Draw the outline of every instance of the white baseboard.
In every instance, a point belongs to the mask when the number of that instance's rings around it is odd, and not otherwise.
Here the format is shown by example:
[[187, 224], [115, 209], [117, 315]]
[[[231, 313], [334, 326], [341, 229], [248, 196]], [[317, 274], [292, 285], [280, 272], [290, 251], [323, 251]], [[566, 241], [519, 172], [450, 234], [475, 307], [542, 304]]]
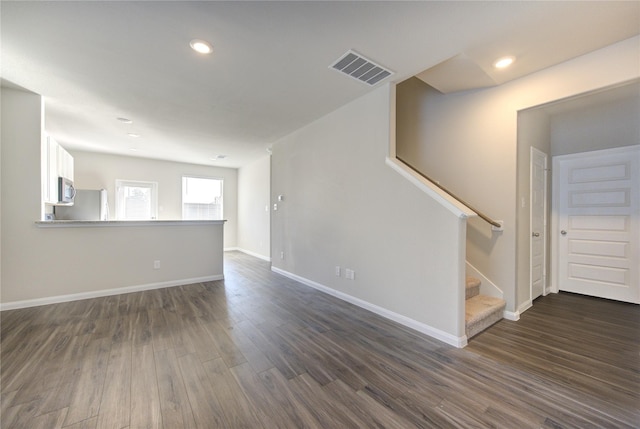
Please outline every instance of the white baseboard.
[[246, 254], [263, 260], [269, 262], [271, 262], [271, 258], [267, 256], [259, 254], [255, 252], [251, 251], [241, 248], [233, 248], [232, 250], [240, 251], [241, 252]]
[[300, 276], [272, 266], [272, 271], [299, 282], [303, 284], [372, 312], [386, 318], [448, 344], [458, 348], [466, 347], [467, 343], [467, 339], [466, 335], [457, 337], [448, 333], [420, 322], [371, 303], [341, 292]]
[[506, 311], [503, 312], [503, 318], [512, 321], [518, 321], [520, 318], [520, 313], [517, 311], [513, 312], [504, 310]]
[[531, 300], [527, 300], [519, 306], [515, 312], [504, 311], [503, 316], [504, 318], [509, 320], [516, 321], [520, 319], [520, 315], [530, 308], [532, 307], [532, 302]]
[[146, 290], [157, 289], [203, 282], [209, 281], [224, 280], [224, 274], [210, 276], [169, 281], [117, 288], [63, 295], [4, 303], [0, 303], [0, 311], [10, 310], [73, 301], [137, 292]]

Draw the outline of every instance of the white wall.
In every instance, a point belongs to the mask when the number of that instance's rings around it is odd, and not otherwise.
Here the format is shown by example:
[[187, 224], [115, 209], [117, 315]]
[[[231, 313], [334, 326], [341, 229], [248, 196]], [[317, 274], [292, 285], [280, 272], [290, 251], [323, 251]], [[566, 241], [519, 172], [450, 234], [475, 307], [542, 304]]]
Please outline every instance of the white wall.
[[640, 144], [640, 94], [637, 83], [632, 88], [630, 97], [552, 115], [550, 119], [550, 133], [552, 141], [552, 156], [604, 149]]
[[[460, 235], [461, 220], [384, 164], [389, 148], [390, 114], [390, 93], [388, 87], [382, 87], [280, 140], [273, 146], [271, 203], [278, 203], [278, 211], [272, 211], [272, 263], [274, 268], [314, 282], [339, 293], [373, 305], [446, 334], [450, 340], [464, 335], [464, 327], [457, 314], [462, 282], [458, 270], [460, 243], [452, 243], [452, 238]], [[355, 270], [355, 280], [346, 280], [344, 268]], [[341, 277], [335, 275], [335, 266], [342, 267]], [[278, 194], [285, 196], [282, 202], [277, 201]]]
[[504, 291], [508, 311], [515, 311], [528, 297], [516, 296], [516, 220], [517, 117], [520, 110], [634, 79], [640, 75], [639, 58], [640, 37], [635, 37], [497, 87], [437, 96], [427, 100], [429, 105], [421, 123], [422, 148], [413, 152], [417, 159], [410, 160], [466, 200], [495, 219], [505, 220], [504, 232], [500, 234], [492, 233], [489, 226], [478, 218], [471, 219], [468, 227], [467, 260]]
[[[35, 222], [41, 219], [41, 166], [40, 162], [42, 115], [41, 97], [35, 94], [3, 87], [1, 99], [2, 145], [2, 177], [1, 250], [2, 263], [0, 299], [3, 306], [13, 303], [71, 295], [91, 294], [107, 289], [160, 285], [183, 280], [218, 277], [222, 276], [222, 228], [218, 226], [144, 226], [77, 228], [39, 228]], [[153, 270], [153, 260], [161, 260], [161, 269]]]
[[110, 212], [110, 219], [115, 219], [115, 183], [117, 179], [129, 180], [150, 181], [158, 183], [158, 219], [163, 220], [177, 220], [182, 218], [182, 175], [188, 175], [224, 179], [223, 199], [224, 197], [223, 216], [228, 221], [225, 225], [224, 248], [232, 248], [237, 246], [237, 204], [238, 190], [236, 169], [173, 162], [134, 157], [121, 156], [79, 151], [69, 151], [74, 158], [75, 178], [74, 185], [79, 189], [107, 189]]
[[238, 176], [238, 248], [247, 253], [267, 260], [271, 259], [270, 228], [270, 192], [271, 170], [271, 157], [268, 155], [239, 169]]
[[39, 253], [34, 243], [30, 239], [35, 229], [34, 221], [39, 220], [41, 215], [41, 191], [40, 158], [43, 118], [41, 97], [36, 94], [2, 87], [1, 92], [1, 124], [2, 154], [1, 158], [2, 212], [1, 217], [2, 231], [1, 252], [2, 262], [0, 299], [4, 301], [13, 297], [13, 289], [19, 289], [25, 286], [9, 276], [27, 257], [35, 263], [28, 268], [34, 272], [37, 260], [30, 259]]

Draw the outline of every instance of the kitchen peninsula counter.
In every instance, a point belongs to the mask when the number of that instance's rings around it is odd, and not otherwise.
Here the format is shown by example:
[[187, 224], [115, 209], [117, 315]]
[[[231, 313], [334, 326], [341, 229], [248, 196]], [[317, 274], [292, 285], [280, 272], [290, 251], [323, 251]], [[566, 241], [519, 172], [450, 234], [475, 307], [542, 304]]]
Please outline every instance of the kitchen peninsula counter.
[[38, 227], [49, 228], [58, 228], [95, 227], [133, 227], [156, 226], [181, 226], [220, 225], [224, 224], [227, 220], [110, 220], [106, 221], [90, 220], [52, 220], [48, 221], [37, 221], [35, 222]]
[[[3, 266], [3, 285], [5, 280], [5, 271], [15, 276], [12, 282], [25, 286], [13, 289], [11, 296], [4, 292], [0, 310], [4, 310], [136, 292], [144, 290], [193, 284], [224, 279], [223, 258], [225, 221], [187, 220], [121, 221], [116, 220], [106, 221], [51, 220], [30, 222], [31, 228], [25, 229], [20, 235], [20, 239], [39, 243], [30, 250], [30, 258], [22, 257], [14, 264]], [[38, 269], [32, 269], [32, 259], [39, 261]], [[7, 236], [14, 231], [6, 231]]]

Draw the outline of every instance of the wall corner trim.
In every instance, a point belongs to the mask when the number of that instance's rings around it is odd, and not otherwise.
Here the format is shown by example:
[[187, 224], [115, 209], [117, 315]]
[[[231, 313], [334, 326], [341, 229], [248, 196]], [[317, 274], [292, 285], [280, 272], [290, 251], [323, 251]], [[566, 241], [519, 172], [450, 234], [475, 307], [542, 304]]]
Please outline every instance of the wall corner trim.
[[404, 326], [415, 330], [421, 333], [455, 347], [462, 348], [467, 345], [467, 339], [466, 335], [459, 337], [453, 335], [415, 320], [368, 302], [336, 290], [328, 287], [316, 282], [286, 271], [276, 267], [272, 266], [271, 270], [276, 273], [332, 296], [355, 305], [385, 318], [396, 322]]
[[176, 280], [117, 288], [72, 294], [55, 296], [26, 300], [0, 303], [0, 311], [10, 310], [74, 301], [102, 297], [137, 292], [146, 290], [157, 289], [210, 281], [223, 280], [225, 276], [222, 274], [209, 276]]
[[520, 314], [524, 313], [527, 310], [532, 307], [532, 300], [530, 299], [528, 300], [527, 300], [518, 306], [517, 312]]

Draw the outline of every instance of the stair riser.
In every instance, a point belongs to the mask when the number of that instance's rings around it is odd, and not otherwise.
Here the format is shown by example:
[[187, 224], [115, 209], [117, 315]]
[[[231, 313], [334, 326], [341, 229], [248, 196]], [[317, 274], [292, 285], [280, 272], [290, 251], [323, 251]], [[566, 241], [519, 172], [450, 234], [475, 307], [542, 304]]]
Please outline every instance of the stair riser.
[[479, 284], [478, 286], [470, 287], [465, 289], [465, 300], [467, 300], [478, 295], [479, 295], [480, 288]]
[[495, 310], [485, 317], [480, 320], [475, 321], [466, 325], [465, 329], [468, 340], [469, 339], [483, 331], [488, 328], [492, 325], [503, 319], [504, 307]]

